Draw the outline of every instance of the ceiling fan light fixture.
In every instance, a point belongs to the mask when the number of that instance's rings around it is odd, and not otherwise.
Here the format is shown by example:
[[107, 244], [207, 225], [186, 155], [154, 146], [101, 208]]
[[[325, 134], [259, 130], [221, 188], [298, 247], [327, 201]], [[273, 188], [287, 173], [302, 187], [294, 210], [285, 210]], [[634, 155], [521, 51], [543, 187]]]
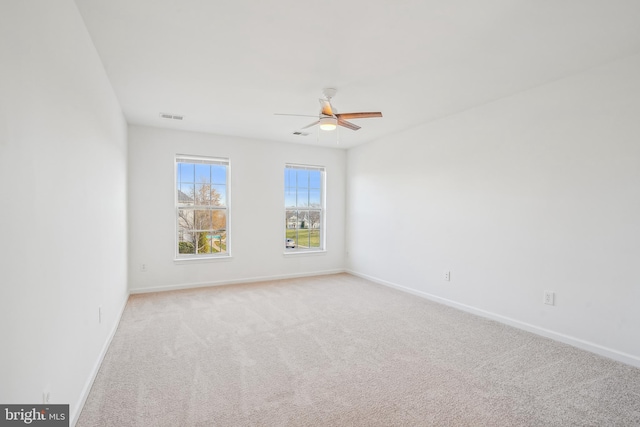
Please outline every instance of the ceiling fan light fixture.
[[324, 131], [332, 131], [336, 129], [337, 125], [337, 119], [333, 117], [324, 117], [319, 120], [320, 129]]

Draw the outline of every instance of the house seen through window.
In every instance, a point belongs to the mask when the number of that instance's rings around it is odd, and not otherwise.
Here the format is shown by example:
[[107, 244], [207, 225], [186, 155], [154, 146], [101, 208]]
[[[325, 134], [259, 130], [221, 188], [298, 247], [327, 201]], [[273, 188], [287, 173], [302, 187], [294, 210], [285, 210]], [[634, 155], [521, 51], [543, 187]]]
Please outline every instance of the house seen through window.
[[325, 171], [324, 167], [286, 164], [285, 169], [285, 251], [290, 252], [317, 250], [324, 250], [324, 193]]
[[229, 160], [221, 158], [186, 156], [176, 156], [176, 191], [175, 195], [176, 207], [177, 236], [176, 243], [176, 257], [180, 259], [214, 257], [229, 254], [228, 220], [229, 216]]

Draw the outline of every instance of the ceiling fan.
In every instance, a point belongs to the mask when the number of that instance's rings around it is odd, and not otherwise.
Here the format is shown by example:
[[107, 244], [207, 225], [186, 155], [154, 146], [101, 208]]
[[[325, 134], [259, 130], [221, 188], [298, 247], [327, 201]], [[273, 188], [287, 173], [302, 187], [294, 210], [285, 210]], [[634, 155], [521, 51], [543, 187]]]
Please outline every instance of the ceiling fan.
[[[360, 127], [346, 120], [364, 118], [382, 117], [382, 112], [365, 112], [343, 113], [338, 113], [336, 109], [331, 105], [331, 100], [338, 91], [334, 88], [325, 88], [322, 92], [325, 98], [319, 100], [321, 106], [318, 120], [300, 129], [305, 129], [319, 124], [320, 130], [330, 131], [335, 130], [338, 125], [355, 131], [361, 128]], [[276, 115], [305, 116], [307, 115], [287, 114], [276, 113]], [[308, 116], [312, 117], [316, 116]]]

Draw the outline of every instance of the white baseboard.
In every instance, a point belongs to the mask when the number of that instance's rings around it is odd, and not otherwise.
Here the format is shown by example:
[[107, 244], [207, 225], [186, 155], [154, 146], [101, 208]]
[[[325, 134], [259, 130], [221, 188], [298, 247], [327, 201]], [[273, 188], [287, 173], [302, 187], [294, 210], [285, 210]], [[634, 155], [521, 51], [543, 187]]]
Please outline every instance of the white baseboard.
[[373, 282], [405, 292], [470, 313], [493, 320], [542, 336], [615, 360], [626, 364], [640, 368], [640, 357], [625, 353], [574, 337], [540, 327], [471, 306], [463, 304], [431, 294], [413, 289], [371, 276], [348, 269], [347, 268], [346, 272], [355, 276], [363, 278]]
[[329, 270], [301, 273], [267, 276], [258, 276], [246, 278], [229, 280], [212, 281], [192, 283], [160, 286], [145, 288], [134, 288], [129, 290], [130, 294], [135, 294], [157, 292], [204, 287], [229, 285], [236, 284], [258, 282], [314, 276], [318, 276], [343, 273], [347, 270], [341, 269], [336, 269], [334, 270]]
[[88, 379], [87, 380], [79, 398], [75, 406], [75, 410], [70, 415], [70, 427], [75, 427], [84, 405], [88, 397], [96, 377], [106, 354], [116, 332], [128, 301], [129, 293], [122, 304], [115, 322], [101, 350]]

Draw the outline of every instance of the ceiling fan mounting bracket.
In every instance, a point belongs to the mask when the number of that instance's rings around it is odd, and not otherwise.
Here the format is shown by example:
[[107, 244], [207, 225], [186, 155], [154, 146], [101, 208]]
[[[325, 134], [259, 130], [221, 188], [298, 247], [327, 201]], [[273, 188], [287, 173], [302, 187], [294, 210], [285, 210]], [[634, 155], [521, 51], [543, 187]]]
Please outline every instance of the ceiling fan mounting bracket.
[[337, 92], [337, 89], [333, 88], [324, 88], [322, 92], [326, 99], [329, 100], [335, 96]]

